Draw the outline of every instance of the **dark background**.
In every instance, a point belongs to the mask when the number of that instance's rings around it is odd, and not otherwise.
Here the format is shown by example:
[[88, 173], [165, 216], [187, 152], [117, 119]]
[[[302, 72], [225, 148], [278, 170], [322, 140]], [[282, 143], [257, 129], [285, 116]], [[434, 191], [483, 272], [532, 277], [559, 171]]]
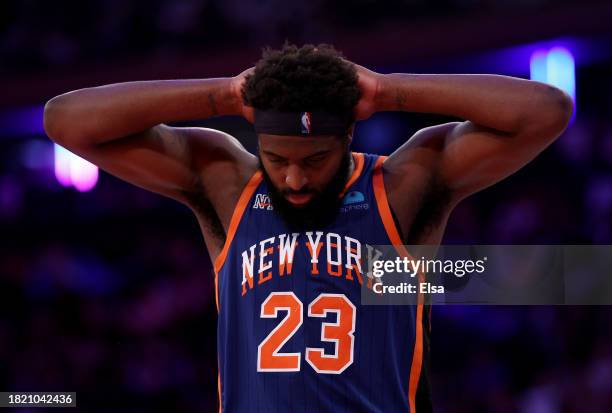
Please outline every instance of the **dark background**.
[[[96, 188], [85, 193], [59, 184], [54, 175], [53, 145], [42, 131], [42, 110], [45, 100], [69, 90], [120, 81], [231, 76], [254, 64], [265, 44], [278, 48], [286, 38], [295, 43], [332, 43], [353, 61], [382, 72], [439, 73], [496, 73], [529, 78], [529, 58], [533, 50], [561, 45], [571, 51], [576, 63], [576, 117], [562, 137], [527, 167], [501, 183], [464, 201], [451, 216], [444, 242], [472, 244], [612, 244], [612, 30], [612, 4], [603, 1], [499, 0], [307, 1], [254, 0], [52, 1], [0, 2], [0, 391], [77, 391], [79, 412], [207, 412], [215, 410], [217, 393], [215, 311], [212, 270], [196, 220], [184, 206], [129, 185], [101, 172]], [[438, 306], [433, 309], [432, 354], [432, 381], [435, 412], [612, 412], [612, 311], [611, 307], [541, 306], [526, 307]], [[449, 120], [435, 115], [381, 113], [358, 125], [353, 150], [388, 154], [420, 128]], [[252, 151], [255, 137], [248, 123], [235, 117], [192, 122], [232, 132]]]

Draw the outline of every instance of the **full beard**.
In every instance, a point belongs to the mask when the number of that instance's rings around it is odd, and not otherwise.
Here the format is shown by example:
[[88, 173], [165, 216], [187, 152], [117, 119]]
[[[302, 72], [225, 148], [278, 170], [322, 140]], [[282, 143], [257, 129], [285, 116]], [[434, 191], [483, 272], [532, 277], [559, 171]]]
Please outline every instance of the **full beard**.
[[351, 153], [348, 149], [344, 155], [338, 170], [332, 179], [322, 191], [316, 191], [313, 198], [305, 205], [298, 208], [292, 205], [284, 196], [288, 193], [298, 194], [301, 193], [310, 193], [314, 191], [310, 190], [284, 192], [280, 191], [275, 187], [260, 160], [260, 167], [269, 192], [269, 196], [274, 209], [281, 217], [291, 230], [301, 232], [305, 231], [322, 229], [333, 222], [339, 212], [341, 204], [341, 200], [339, 196], [345, 185], [348, 179], [351, 157]]

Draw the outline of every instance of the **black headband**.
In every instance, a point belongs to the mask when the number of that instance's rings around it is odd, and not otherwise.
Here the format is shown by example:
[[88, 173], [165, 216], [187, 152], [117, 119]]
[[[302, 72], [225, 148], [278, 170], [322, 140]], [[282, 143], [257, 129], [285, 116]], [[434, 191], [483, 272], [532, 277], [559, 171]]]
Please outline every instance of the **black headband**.
[[342, 116], [326, 112], [284, 112], [273, 110], [263, 110], [255, 109], [255, 120], [254, 124], [256, 132], [275, 135], [307, 136], [312, 135], [342, 135], [348, 132], [353, 120], [348, 116]]

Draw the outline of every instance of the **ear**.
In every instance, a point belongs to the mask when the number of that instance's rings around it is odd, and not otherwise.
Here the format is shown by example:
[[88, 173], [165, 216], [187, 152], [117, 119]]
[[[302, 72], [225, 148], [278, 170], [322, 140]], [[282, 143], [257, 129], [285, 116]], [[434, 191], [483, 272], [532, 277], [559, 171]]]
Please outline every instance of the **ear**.
[[352, 143], [353, 136], [355, 125], [355, 123], [353, 123], [350, 127], [347, 134], [349, 139], [349, 144]]

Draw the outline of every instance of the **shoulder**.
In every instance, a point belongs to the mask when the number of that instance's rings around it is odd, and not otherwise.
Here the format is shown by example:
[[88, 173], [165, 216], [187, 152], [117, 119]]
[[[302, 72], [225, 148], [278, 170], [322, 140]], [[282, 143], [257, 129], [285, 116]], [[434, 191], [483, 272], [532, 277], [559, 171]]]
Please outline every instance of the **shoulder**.
[[419, 130], [402, 145], [384, 160], [382, 167], [385, 177], [385, 182], [388, 182], [391, 191], [398, 190], [405, 191], [405, 185], [417, 185], [421, 183], [439, 182], [438, 177], [448, 137], [460, 122], [450, 122], [444, 124], [436, 125]]
[[422, 168], [429, 170], [434, 170], [445, 148], [448, 137], [460, 122], [450, 122], [420, 129], [415, 133], [386, 159], [384, 166], [385, 171], [396, 172], [406, 169]]
[[434, 225], [446, 216], [453, 206], [453, 199], [448, 189], [440, 178], [440, 162], [445, 144], [446, 138], [455, 126], [455, 122], [430, 127], [419, 130], [405, 143], [390, 155], [382, 158], [379, 164], [390, 209], [396, 218], [402, 233], [409, 239], [419, 238], [427, 231], [426, 227]]
[[194, 162], [201, 166], [205, 166], [228, 162], [235, 162], [247, 164], [256, 164], [256, 157], [245, 149], [239, 141], [233, 136], [227, 133], [215, 129], [198, 127], [187, 127], [183, 128], [172, 128], [178, 139], [182, 139], [191, 151], [193, 155]]
[[247, 183], [258, 169], [258, 162], [257, 157], [247, 151], [237, 139], [231, 135], [221, 131], [205, 128], [176, 128], [181, 138], [185, 138], [191, 154], [190, 161], [192, 163], [191, 168], [196, 171], [194, 179], [198, 181], [194, 187], [199, 189], [192, 194], [187, 194], [191, 208], [200, 209], [202, 200], [205, 199], [215, 211], [224, 227], [229, 223], [234, 206]]

